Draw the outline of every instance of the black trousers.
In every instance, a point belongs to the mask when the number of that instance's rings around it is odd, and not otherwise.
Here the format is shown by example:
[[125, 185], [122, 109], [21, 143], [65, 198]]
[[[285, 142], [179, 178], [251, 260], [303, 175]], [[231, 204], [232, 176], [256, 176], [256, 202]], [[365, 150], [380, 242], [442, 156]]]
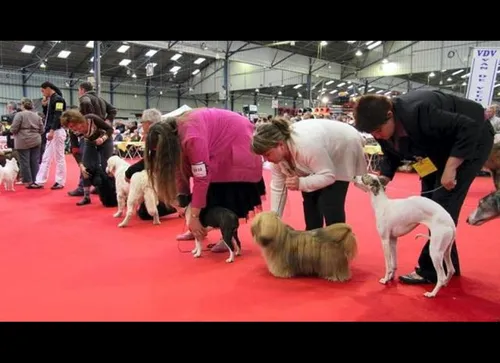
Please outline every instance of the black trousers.
[[[98, 146], [94, 143], [84, 140], [84, 146], [83, 150], [82, 161], [85, 167], [91, 170], [96, 168], [101, 167], [103, 171], [106, 169], [108, 159], [112, 156], [114, 151], [113, 140], [108, 138], [103, 144]], [[83, 187], [90, 187], [92, 184], [92, 180], [84, 178], [83, 183]]]
[[[168, 206], [164, 203], [163, 202], [159, 202], [157, 209], [160, 217], [167, 216], [165, 215], [173, 214], [177, 212], [175, 208]], [[143, 220], [151, 220], [154, 218], [149, 215], [144, 202], [142, 202], [137, 212], [139, 217]]]
[[336, 181], [336, 182], [322, 189], [312, 192], [302, 192], [304, 214], [306, 226], [306, 230], [310, 230], [323, 227], [324, 225], [328, 226], [337, 223], [345, 223], [346, 219], [345, 210], [345, 202], [349, 184], [349, 182], [343, 181]]
[[[443, 207], [449, 213], [457, 226], [461, 209], [470, 186], [488, 158], [493, 144], [493, 137], [494, 133], [490, 122], [486, 122], [476, 149], [475, 155], [470, 159], [463, 162], [461, 166], [457, 169], [456, 178], [457, 183], [454, 189], [449, 191], [443, 188], [439, 189], [432, 193], [422, 194], [420, 195], [432, 199]], [[419, 275], [434, 283], [438, 280], [436, 274], [429, 252], [429, 240], [423, 248], [418, 260], [418, 266], [415, 270]], [[421, 191], [424, 192], [440, 187], [441, 183], [441, 177], [444, 170], [439, 170], [421, 179]], [[461, 274], [458, 252], [455, 241], [452, 247], [451, 254], [452, 262], [458, 276]], [[446, 272], [446, 265], [444, 267]]]

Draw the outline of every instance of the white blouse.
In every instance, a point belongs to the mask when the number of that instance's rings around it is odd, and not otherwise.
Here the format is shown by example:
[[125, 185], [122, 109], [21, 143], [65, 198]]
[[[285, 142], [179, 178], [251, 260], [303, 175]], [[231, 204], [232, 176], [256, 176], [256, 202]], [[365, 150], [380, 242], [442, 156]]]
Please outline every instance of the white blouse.
[[309, 119], [291, 125], [293, 132], [288, 145], [295, 167], [294, 171], [286, 160], [272, 165], [271, 196], [271, 210], [282, 216], [287, 197], [285, 182], [286, 176], [299, 176], [299, 191], [310, 192], [318, 190], [332, 184], [337, 180], [350, 182], [355, 176], [364, 174], [367, 170], [367, 164], [363, 149], [365, 141], [357, 130], [352, 126], [339, 121], [324, 119]]

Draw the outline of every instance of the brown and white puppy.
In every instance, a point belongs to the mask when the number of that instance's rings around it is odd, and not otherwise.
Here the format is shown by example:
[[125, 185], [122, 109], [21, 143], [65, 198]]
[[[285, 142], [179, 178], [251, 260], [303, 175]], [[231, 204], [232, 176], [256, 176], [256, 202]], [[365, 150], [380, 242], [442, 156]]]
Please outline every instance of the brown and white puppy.
[[298, 276], [317, 276], [332, 281], [344, 282], [350, 279], [351, 275], [349, 263], [355, 256], [357, 252], [357, 241], [349, 225], [340, 223], [309, 231], [303, 231], [295, 230], [280, 219], [275, 212], [261, 212], [252, 220], [251, 232], [255, 242], [260, 246], [269, 271], [274, 277], [287, 278]]

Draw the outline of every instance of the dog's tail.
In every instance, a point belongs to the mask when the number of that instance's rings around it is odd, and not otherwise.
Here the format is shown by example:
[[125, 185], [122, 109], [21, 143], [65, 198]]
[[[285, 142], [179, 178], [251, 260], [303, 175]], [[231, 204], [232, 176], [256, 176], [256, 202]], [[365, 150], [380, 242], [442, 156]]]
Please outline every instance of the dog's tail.
[[333, 240], [337, 241], [342, 244], [346, 258], [351, 261], [357, 254], [357, 241], [356, 237], [352, 231], [352, 228], [348, 224], [342, 223], [338, 223], [327, 227], [328, 231], [328, 235], [332, 237]]
[[427, 238], [425, 239], [430, 240], [430, 236], [425, 234], [417, 234], [415, 237], [415, 239], [420, 238], [418, 237]]

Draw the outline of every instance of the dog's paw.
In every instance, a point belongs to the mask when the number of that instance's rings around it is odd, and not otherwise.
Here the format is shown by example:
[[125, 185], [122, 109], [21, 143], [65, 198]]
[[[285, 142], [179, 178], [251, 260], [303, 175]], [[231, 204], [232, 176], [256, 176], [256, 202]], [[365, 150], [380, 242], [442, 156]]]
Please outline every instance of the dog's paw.
[[435, 293], [431, 291], [432, 292], [426, 292], [425, 291], [424, 296], [430, 298], [437, 296], [436, 295]]
[[160, 220], [156, 220], [158, 221], [153, 221], [153, 225], [160, 225], [161, 224]]
[[234, 257], [230, 257], [226, 259], [225, 262], [228, 263], [233, 263], [234, 261]]
[[379, 281], [379, 283], [384, 284], [384, 285], [391, 281], [392, 279], [393, 278], [389, 278], [383, 277], [385, 278], [381, 278]]
[[121, 228], [125, 227], [127, 224], [127, 223], [122, 222], [118, 224], [118, 227]]
[[114, 215], [113, 213], [113, 217], [118, 218], [122, 216], [122, 212], [118, 211], [120, 212], [116, 212]]

